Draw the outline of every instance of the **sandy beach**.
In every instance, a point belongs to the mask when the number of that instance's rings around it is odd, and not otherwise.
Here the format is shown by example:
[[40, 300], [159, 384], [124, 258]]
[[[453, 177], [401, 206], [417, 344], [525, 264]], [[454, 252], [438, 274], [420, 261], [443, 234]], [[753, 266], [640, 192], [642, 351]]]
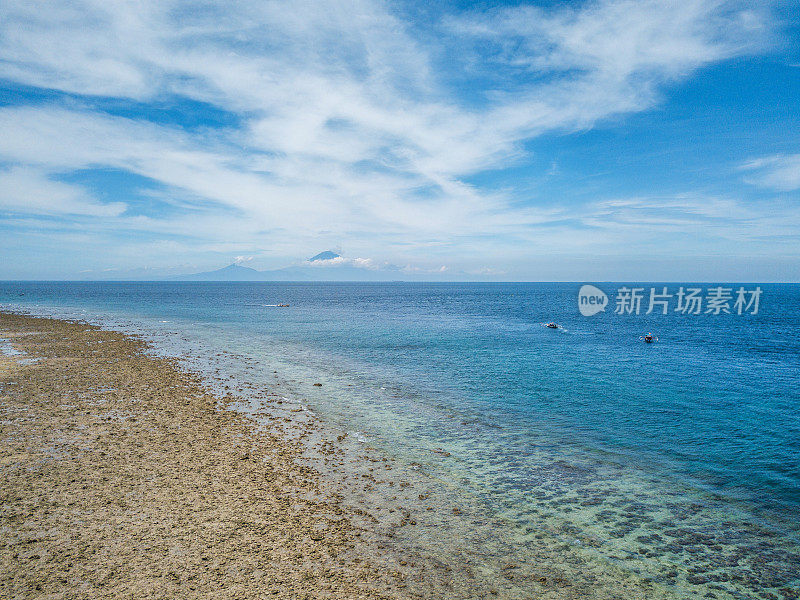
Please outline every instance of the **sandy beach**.
[[255, 431], [248, 419], [230, 410], [218, 410], [219, 400], [203, 390], [195, 377], [176, 368], [172, 361], [143, 355], [143, 342], [84, 324], [3, 314], [2, 333], [21, 354], [0, 357], [0, 466], [4, 475], [0, 497], [0, 596], [7, 598], [263, 598], [381, 598], [399, 583], [393, 573], [378, 570], [354, 552], [358, 533], [338, 499], [320, 492], [317, 474], [297, 461], [298, 445], [282, 437]]

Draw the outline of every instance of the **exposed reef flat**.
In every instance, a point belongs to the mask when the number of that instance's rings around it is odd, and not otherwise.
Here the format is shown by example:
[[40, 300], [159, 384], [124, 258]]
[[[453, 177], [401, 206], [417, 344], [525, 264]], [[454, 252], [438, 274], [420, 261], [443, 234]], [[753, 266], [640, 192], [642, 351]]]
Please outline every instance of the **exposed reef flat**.
[[244, 415], [218, 408], [219, 400], [206, 391], [195, 376], [177, 369], [171, 360], [144, 355], [144, 343], [129, 336], [80, 323], [3, 314], [1, 333], [25, 354], [0, 356], [0, 468], [4, 482], [0, 490], [0, 596], [7, 598], [235, 598], [380, 598], [397, 580], [354, 553], [357, 532], [340, 501], [320, 491], [317, 474], [297, 460], [298, 443], [266, 431], [256, 431]]
[[[0, 533], [0, 598], [500, 598], [660, 598], [666, 590], [617, 569], [599, 572], [542, 533], [524, 543], [503, 533], [507, 526], [426, 473], [416, 462], [404, 466], [379, 450], [328, 428], [303, 407], [270, 390], [235, 389], [182, 368], [175, 359], [156, 356], [141, 338], [83, 323], [0, 312], [0, 337], [5, 339], [0, 357]], [[434, 452], [437, 461], [450, 459], [445, 452]]]

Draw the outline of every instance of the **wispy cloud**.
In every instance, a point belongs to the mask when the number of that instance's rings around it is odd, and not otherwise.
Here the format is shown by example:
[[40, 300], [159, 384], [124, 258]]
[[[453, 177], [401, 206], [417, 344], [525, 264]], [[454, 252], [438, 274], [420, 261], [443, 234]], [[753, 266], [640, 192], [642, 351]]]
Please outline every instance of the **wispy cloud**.
[[750, 173], [745, 179], [748, 183], [784, 192], [800, 189], [800, 154], [788, 155], [784, 154], [764, 157], [748, 161], [740, 166], [741, 170]]
[[598, 120], [616, 114], [641, 110], [654, 104], [663, 85], [686, 76], [696, 69], [717, 61], [758, 50], [766, 43], [770, 31], [766, 14], [737, 3], [701, 0], [671, 3], [654, 0], [608, 0], [552, 10], [529, 6], [517, 6], [449, 18], [449, 27], [463, 38], [476, 41], [471, 47], [481, 69], [504, 73], [507, 67], [516, 71], [510, 90], [492, 95], [502, 101], [496, 112], [505, 117], [503, 126], [518, 135], [529, 135], [554, 127], [588, 127]]
[[732, 256], [745, 256], [755, 253], [762, 253], [770, 248], [776, 252], [793, 250], [800, 236], [800, 223], [795, 217], [796, 210], [791, 203], [778, 199], [757, 203], [693, 194], [682, 194], [669, 197], [650, 197], [628, 198], [597, 202], [586, 206], [582, 223], [594, 230], [587, 235], [591, 244], [599, 250], [609, 251], [612, 245], [624, 247], [627, 254], [638, 253], [658, 254], [658, 248], [668, 249], [670, 255], [688, 256], [700, 252]]
[[[487, 236], [500, 236], [503, 241], [543, 239], [540, 228], [579, 218], [563, 205], [520, 203], [511, 190], [496, 191], [469, 183], [469, 176], [520, 160], [525, 141], [550, 131], [589, 128], [600, 120], [653, 107], [666, 87], [708, 64], [760, 50], [771, 29], [765, 14], [739, 3], [699, 0], [676, 3], [606, 0], [568, 8], [547, 9], [523, 6], [447, 16], [423, 26], [409, 22], [393, 6], [377, 0], [296, 2], [289, 11], [281, 2], [193, 3], [171, 0], [130, 3], [87, 0], [63, 4], [8, 3], [0, 27], [0, 77], [30, 86], [68, 93], [69, 100], [0, 109], [0, 159], [6, 163], [3, 206], [19, 213], [74, 213], [97, 219], [91, 230], [107, 237], [116, 229], [186, 237], [182, 249], [222, 247], [240, 253], [268, 245], [273, 251], [302, 254], [340, 238], [373, 256], [375, 247], [402, 255], [412, 248], [455, 247], [468, 241], [476, 249]], [[92, 197], [88, 189], [57, 181], [64, 173], [109, 167], [146, 178], [161, 187], [159, 198], [180, 208], [167, 213], [127, 213], [125, 203]], [[187, 127], [158, 120], [158, 105], [165, 101], [198, 103], [233, 116], [224, 127]], [[458, 79], [473, 78], [469, 95], [458, 92]], [[102, 101], [109, 98], [121, 103], [111, 112]], [[598, 216], [592, 226], [609, 226]]]
[[111, 203], [103, 204], [96, 201], [82, 188], [54, 180], [48, 177], [45, 171], [29, 167], [15, 167], [7, 170], [0, 170], [0, 209], [14, 213], [51, 215], [77, 215], [95, 217], [115, 217], [124, 212], [127, 207], [122, 203]]

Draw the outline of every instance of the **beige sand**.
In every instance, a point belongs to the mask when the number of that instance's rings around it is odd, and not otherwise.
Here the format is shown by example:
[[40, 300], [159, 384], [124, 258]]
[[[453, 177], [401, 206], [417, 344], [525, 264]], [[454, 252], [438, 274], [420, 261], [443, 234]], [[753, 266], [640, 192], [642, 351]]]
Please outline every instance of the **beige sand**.
[[350, 513], [333, 495], [321, 493], [317, 474], [297, 459], [300, 448], [283, 436], [255, 432], [249, 420], [234, 411], [215, 409], [218, 401], [201, 387], [197, 378], [180, 370], [169, 360], [145, 356], [143, 342], [84, 324], [3, 314], [0, 329], [26, 356], [0, 356], [0, 506], [0, 598], [372, 598], [395, 597], [404, 576], [374, 567], [364, 560]]

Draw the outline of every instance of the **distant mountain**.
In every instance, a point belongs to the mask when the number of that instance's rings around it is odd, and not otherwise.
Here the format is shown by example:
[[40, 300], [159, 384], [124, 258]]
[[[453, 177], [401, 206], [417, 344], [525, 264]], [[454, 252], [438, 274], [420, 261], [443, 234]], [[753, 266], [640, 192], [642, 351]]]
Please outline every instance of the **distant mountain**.
[[375, 280], [375, 274], [344, 264], [325, 264], [325, 261], [341, 258], [339, 254], [331, 251], [323, 251], [299, 265], [273, 270], [259, 271], [249, 267], [244, 267], [238, 264], [232, 264], [220, 269], [204, 272], [177, 276], [169, 279], [181, 281], [300, 281], [323, 280]]
[[258, 270], [236, 264], [232, 264], [223, 268], [212, 271], [198, 273], [178, 276], [170, 279], [185, 281], [258, 281], [263, 280], [263, 274]]
[[308, 259], [308, 262], [323, 261], [335, 259], [340, 257], [340, 255], [335, 253], [331, 251], [324, 251]]
[[403, 272], [399, 267], [387, 264], [377, 267], [365, 259], [349, 259], [331, 251], [323, 251], [299, 264], [279, 269], [262, 271], [236, 264], [232, 264], [217, 270], [178, 276], [169, 279], [175, 281], [318, 281], [379, 281], [422, 280], [431, 279], [431, 274], [412, 274]]

